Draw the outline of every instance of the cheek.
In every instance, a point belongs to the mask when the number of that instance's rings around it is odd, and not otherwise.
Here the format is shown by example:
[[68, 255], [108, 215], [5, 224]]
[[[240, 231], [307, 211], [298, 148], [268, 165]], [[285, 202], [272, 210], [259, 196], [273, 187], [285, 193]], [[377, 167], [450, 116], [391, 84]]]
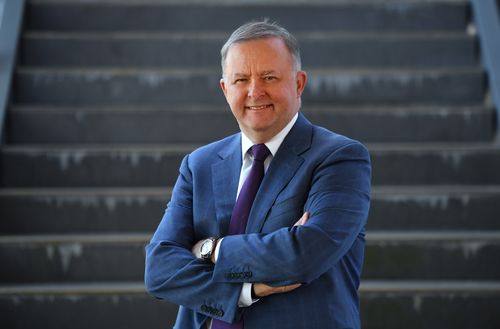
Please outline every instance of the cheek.
[[229, 90], [226, 96], [227, 101], [231, 104], [238, 104], [242, 102], [244, 102], [245, 96], [245, 94], [240, 90], [236, 89], [233, 89]]

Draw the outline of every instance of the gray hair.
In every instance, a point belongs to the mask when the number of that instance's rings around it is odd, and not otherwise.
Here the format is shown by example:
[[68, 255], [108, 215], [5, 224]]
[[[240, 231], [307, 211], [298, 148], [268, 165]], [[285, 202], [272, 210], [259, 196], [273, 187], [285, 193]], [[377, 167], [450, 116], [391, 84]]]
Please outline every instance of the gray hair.
[[237, 43], [259, 39], [275, 37], [280, 38], [285, 44], [293, 58], [295, 68], [298, 72], [301, 68], [301, 57], [298, 42], [292, 34], [284, 28], [275, 22], [270, 22], [266, 19], [262, 21], [253, 21], [245, 24], [236, 29], [231, 35], [221, 49], [221, 60], [222, 72], [224, 75], [224, 68], [227, 54], [231, 46]]

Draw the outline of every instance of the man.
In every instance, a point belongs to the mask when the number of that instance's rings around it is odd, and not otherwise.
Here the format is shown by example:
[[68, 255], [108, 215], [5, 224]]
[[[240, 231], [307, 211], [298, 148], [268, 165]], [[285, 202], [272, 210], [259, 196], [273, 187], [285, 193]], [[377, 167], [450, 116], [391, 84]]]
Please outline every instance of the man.
[[371, 169], [368, 152], [360, 143], [311, 124], [299, 111], [308, 75], [301, 70], [300, 55], [296, 39], [287, 31], [278, 25], [265, 21], [245, 24], [233, 33], [221, 50], [223, 76], [219, 84], [242, 132], [195, 150], [183, 159], [179, 176], [164, 216], [147, 249], [145, 281], [148, 291], [153, 295], [180, 305], [175, 328], [333, 328], [360, 328], [358, 289], [364, 253], [364, 228], [369, 210]]

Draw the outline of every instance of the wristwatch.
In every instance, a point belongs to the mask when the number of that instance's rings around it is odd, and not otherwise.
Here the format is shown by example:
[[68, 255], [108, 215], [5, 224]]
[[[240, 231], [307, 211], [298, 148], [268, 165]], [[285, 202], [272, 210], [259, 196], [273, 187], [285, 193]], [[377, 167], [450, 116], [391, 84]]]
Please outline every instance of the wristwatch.
[[201, 258], [206, 260], [210, 260], [215, 250], [216, 244], [217, 239], [212, 237], [205, 239], [201, 245], [200, 250]]

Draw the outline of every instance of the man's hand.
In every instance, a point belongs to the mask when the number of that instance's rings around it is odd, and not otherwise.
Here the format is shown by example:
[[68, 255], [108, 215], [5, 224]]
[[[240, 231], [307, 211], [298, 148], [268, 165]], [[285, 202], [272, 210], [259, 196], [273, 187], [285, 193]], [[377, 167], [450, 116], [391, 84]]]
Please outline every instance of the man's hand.
[[285, 286], [275, 287], [270, 286], [262, 283], [254, 283], [252, 287], [254, 295], [257, 297], [265, 297], [273, 294], [290, 292], [296, 289], [302, 285], [300, 283]]

